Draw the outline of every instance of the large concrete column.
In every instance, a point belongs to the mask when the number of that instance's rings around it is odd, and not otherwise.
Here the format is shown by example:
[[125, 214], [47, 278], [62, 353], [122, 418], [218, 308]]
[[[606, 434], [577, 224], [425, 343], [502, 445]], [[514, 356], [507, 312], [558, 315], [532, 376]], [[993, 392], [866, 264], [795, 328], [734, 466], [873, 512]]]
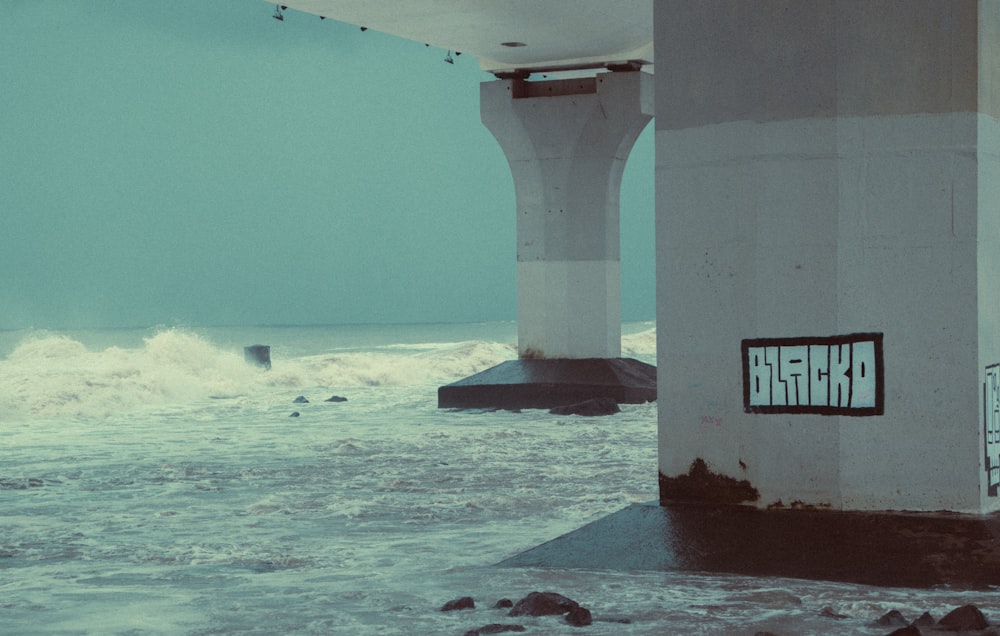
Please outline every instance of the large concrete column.
[[634, 142], [653, 114], [653, 77], [639, 72], [601, 74], [592, 78], [530, 82], [510, 79], [481, 84], [481, 119], [498, 140], [508, 160], [516, 189], [519, 356], [534, 358], [612, 358], [620, 356], [619, 193], [624, 165]]
[[994, 1], [785, 0], [661, 0], [655, 4], [659, 407], [661, 493], [664, 499], [728, 500], [762, 507], [810, 507], [838, 510], [949, 510], [975, 513], [1000, 510], [1000, 406], [1000, 286], [1000, 5]]
[[886, 586], [1000, 585], [1000, 515], [1000, 477], [1000, 2], [991, 0], [657, 0], [655, 4], [658, 378], [660, 505], [637, 505], [511, 560], [518, 565], [598, 568], [603, 564], [842, 580]]
[[515, 78], [481, 84], [481, 118], [503, 147], [513, 176], [517, 199], [518, 359], [439, 389], [439, 407], [546, 408], [598, 397], [612, 398], [619, 402], [638, 402], [656, 399], [655, 368], [635, 360], [621, 359], [619, 209], [620, 184], [627, 156], [653, 112], [653, 79], [649, 74], [635, 71], [603, 73], [591, 78], [529, 82]]

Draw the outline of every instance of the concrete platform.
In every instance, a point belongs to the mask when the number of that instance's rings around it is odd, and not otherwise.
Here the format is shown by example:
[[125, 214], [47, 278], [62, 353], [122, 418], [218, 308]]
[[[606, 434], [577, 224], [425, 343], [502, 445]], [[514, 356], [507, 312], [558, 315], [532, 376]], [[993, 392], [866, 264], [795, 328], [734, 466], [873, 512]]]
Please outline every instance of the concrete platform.
[[572, 404], [599, 397], [613, 398], [619, 403], [639, 403], [656, 400], [656, 367], [630, 358], [587, 358], [583, 359], [520, 359], [506, 362], [464, 379], [438, 389], [438, 407], [443, 408], [496, 408], [501, 409], [550, 408]]
[[837, 581], [889, 587], [927, 587], [945, 584], [977, 589], [1000, 584], [1000, 515], [968, 515], [953, 513], [877, 513], [803, 509], [761, 510], [751, 506], [689, 503], [636, 504], [497, 564], [503, 567], [540, 567], [627, 570], [694, 571]]

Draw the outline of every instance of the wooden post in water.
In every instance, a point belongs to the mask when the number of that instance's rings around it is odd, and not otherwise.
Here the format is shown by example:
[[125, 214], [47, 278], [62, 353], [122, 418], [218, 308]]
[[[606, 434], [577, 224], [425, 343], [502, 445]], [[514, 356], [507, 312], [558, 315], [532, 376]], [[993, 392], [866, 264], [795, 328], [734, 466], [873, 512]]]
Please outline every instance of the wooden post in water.
[[271, 369], [270, 350], [269, 345], [253, 345], [244, 347], [245, 360], [252, 364], [263, 367], [267, 370]]

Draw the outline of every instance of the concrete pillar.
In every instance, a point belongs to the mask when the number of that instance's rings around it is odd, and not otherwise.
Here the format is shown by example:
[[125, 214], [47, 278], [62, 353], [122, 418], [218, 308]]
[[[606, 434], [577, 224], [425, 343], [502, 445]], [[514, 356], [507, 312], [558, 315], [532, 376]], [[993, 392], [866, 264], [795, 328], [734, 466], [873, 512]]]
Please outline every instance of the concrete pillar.
[[492, 81], [481, 84], [481, 119], [498, 140], [508, 160], [516, 189], [519, 352], [521, 358], [616, 358], [620, 356], [619, 194], [622, 172], [633, 143], [652, 116], [653, 85], [651, 76], [640, 72], [603, 73], [591, 78], [530, 82], [519, 80]]
[[553, 408], [596, 398], [609, 398], [618, 402], [635, 403], [656, 400], [656, 369], [652, 365], [620, 357], [619, 195], [621, 178], [629, 150], [652, 114], [653, 78], [641, 72], [616, 72], [583, 79], [543, 81], [501, 80], [481, 84], [481, 119], [498, 140], [508, 160], [515, 185], [517, 206], [518, 338], [519, 357], [438, 389], [438, 405], [445, 408]]
[[655, 4], [659, 461], [662, 497], [730, 501], [764, 507], [810, 507], [840, 510], [943, 510], [982, 512], [1000, 509], [1000, 162], [1000, 4], [991, 0], [908, 1], [886, 0], [658, 0]]

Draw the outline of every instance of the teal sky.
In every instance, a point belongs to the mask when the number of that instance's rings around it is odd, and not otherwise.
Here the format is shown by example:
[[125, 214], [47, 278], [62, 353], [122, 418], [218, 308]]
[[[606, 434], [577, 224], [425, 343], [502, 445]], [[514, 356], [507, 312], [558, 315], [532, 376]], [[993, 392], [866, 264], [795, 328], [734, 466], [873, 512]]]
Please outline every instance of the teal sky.
[[[4, 0], [0, 36], [0, 329], [352, 323], [468, 322], [516, 319], [515, 204], [513, 185], [502, 150], [479, 120], [479, 82], [492, 80], [469, 54], [445, 64], [445, 51], [288, 9], [283, 22], [272, 19], [273, 5], [255, 0], [101, 0]], [[621, 198], [623, 320], [654, 318], [653, 136], [650, 124], [637, 143], [626, 169]]]

